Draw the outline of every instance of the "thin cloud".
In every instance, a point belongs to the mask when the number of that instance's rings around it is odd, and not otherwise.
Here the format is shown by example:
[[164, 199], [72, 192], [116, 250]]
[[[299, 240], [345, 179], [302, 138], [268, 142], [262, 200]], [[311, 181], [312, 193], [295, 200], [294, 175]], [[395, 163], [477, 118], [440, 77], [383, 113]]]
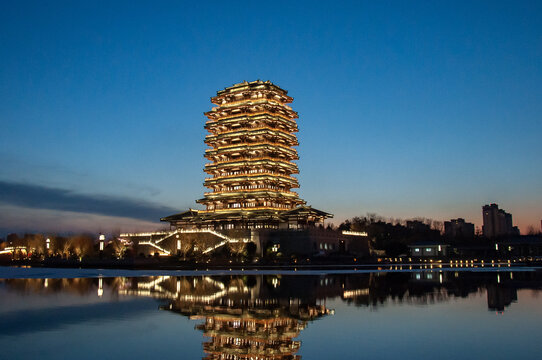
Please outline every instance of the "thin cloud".
[[121, 232], [144, 232], [153, 231], [167, 227], [164, 223], [160, 223], [158, 218], [153, 221], [149, 221], [125, 217], [120, 217], [77, 212], [46, 209], [36, 209], [25, 207], [4, 204], [0, 203], [0, 237], [4, 237], [10, 233], [44, 233], [59, 234], [82, 233], [93, 233], [100, 232], [108, 234], [115, 234]]
[[161, 217], [177, 212], [179, 210], [173, 208], [141, 200], [119, 197], [115, 197], [103, 195], [92, 195], [78, 194], [72, 191], [64, 189], [46, 187], [38, 185], [0, 181], [0, 203], [36, 209], [45, 209], [95, 214], [107, 216], [123, 217], [151, 221], [156, 221]]

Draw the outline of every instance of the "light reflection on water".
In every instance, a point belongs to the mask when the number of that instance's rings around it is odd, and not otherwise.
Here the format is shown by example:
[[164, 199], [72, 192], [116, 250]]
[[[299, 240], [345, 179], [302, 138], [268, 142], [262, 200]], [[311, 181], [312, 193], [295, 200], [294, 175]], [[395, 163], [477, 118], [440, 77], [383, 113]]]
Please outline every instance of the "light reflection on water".
[[47, 359], [72, 357], [82, 359], [101, 357], [187, 359], [259, 359], [396, 358], [417, 359], [437, 356], [442, 359], [473, 358], [530, 358], [542, 350], [538, 337], [542, 314], [542, 271], [501, 272], [439, 271], [402, 272], [320, 275], [268, 275], [172, 276], [132, 277], [0, 279], [0, 358], [18, 359], [38, 358]]

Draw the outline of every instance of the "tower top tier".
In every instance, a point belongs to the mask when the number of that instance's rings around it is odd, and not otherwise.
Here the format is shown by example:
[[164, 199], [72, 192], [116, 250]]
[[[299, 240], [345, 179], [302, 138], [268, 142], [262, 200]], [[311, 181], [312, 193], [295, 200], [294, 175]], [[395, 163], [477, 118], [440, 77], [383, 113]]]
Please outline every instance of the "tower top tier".
[[230, 103], [241, 101], [264, 99], [273, 100], [282, 104], [291, 103], [294, 99], [287, 95], [287, 91], [275, 85], [269, 81], [256, 80], [256, 81], [249, 82], [245, 81], [226, 88], [217, 92], [217, 96], [211, 98], [211, 103], [221, 106]]

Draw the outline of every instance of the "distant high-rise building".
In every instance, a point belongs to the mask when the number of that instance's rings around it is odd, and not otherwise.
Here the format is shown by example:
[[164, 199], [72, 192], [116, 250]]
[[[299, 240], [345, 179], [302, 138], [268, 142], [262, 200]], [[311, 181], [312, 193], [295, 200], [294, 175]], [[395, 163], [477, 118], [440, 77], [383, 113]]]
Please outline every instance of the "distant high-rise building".
[[513, 226], [512, 215], [503, 210], [499, 208], [497, 204], [492, 204], [483, 206], [483, 213], [482, 211], [483, 219], [483, 235], [488, 238], [511, 235], [518, 235], [519, 233], [518, 228]]
[[449, 221], [444, 222], [445, 236], [452, 238], [474, 238], [474, 224], [472, 223], [465, 222], [465, 220], [461, 218], [453, 219]]

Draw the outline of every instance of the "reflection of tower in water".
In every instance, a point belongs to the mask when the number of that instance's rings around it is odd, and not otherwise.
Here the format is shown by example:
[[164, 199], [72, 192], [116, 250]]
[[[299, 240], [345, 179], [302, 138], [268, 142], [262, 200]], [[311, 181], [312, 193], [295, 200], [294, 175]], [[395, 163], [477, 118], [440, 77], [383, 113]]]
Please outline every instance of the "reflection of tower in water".
[[[306, 326], [308, 322], [331, 312], [323, 305], [316, 304], [316, 300], [310, 301], [274, 296], [268, 292], [267, 283], [257, 276], [249, 288], [246, 281], [238, 278], [225, 283], [207, 278], [190, 283], [192, 290], [190, 296], [179, 296], [162, 309], [173, 311], [197, 320], [204, 320], [201, 324], [196, 325], [196, 329], [201, 330], [207, 339], [203, 344], [206, 359], [248, 360], [301, 359], [296, 354], [302, 344], [295, 339]], [[183, 289], [189, 282], [183, 282], [179, 286]]]
[[204, 343], [204, 350], [207, 356], [203, 359], [300, 359], [295, 353], [299, 350], [300, 342], [294, 340], [305, 327], [307, 322], [286, 316], [266, 318], [260, 318], [253, 316], [246, 316], [232, 317], [220, 315], [205, 316], [205, 322], [195, 327], [203, 331], [205, 336], [209, 337], [210, 341]]

